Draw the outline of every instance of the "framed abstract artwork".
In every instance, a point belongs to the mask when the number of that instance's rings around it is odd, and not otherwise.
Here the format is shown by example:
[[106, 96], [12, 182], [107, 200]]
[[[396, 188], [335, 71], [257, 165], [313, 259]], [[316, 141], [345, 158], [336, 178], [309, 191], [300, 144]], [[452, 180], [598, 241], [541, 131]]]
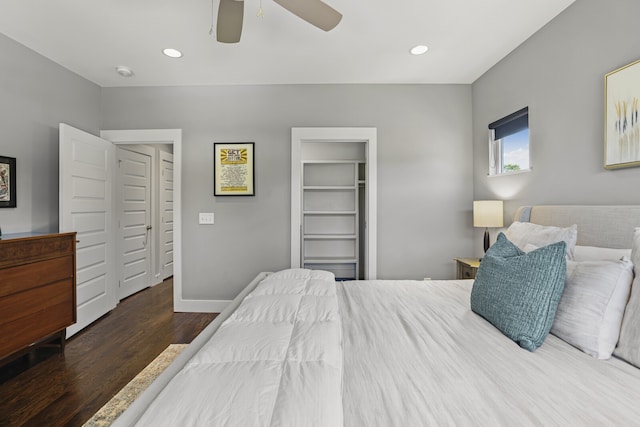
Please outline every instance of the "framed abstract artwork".
[[247, 142], [245, 143], [214, 143], [214, 196], [255, 196], [254, 152], [254, 142]]
[[16, 191], [16, 158], [0, 156], [0, 208], [14, 208], [17, 206]]
[[604, 167], [608, 169], [615, 169], [636, 166], [640, 166], [640, 118], [639, 114], [640, 90], [640, 59], [605, 75], [605, 97], [604, 118], [605, 124]]

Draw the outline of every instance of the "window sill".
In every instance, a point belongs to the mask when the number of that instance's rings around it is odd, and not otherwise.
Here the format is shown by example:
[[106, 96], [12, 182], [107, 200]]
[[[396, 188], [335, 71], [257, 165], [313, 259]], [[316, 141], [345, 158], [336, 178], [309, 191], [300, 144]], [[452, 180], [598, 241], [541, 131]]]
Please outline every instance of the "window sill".
[[532, 171], [533, 168], [527, 168], [529, 169], [525, 169], [517, 171], [508, 172], [497, 174], [492, 175], [490, 174], [487, 175], [489, 178], [500, 177], [515, 175], [527, 173]]

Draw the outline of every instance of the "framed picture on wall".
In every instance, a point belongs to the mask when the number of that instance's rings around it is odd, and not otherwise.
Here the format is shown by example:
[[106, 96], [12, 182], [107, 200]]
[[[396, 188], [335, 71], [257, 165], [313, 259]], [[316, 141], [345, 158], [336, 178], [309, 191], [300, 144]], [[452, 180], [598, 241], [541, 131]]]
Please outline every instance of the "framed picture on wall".
[[639, 114], [640, 90], [640, 59], [605, 75], [605, 130], [604, 167], [608, 169], [615, 169], [636, 166], [640, 166], [640, 118]]
[[214, 196], [255, 196], [254, 152], [254, 142], [244, 142], [242, 143], [214, 143]]
[[0, 156], [0, 208], [14, 208], [17, 206], [16, 199], [16, 158]]

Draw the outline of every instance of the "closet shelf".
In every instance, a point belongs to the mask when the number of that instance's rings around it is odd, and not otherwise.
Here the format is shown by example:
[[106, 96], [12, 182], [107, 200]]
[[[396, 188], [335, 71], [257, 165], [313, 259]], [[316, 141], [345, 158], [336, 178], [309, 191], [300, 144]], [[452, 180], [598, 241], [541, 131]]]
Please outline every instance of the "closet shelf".
[[365, 163], [364, 161], [354, 160], [302, 160], [302, 163], [306, 165], [321, 164], [354, 164]]
[[357, 211], [303, 211], [304, 216], [305, 215], [355, 215]]
[[304, 234], [304, 238], [308, 240], [354, 240], [358, 237], [354, 234]]
[[305, 186], [304, 185], [303, 190], [315, 191], [351, 191], [355, 190], [356, 186], [354, 185], [337, 185], [333, 186]]
[[314, 257], [310, 258], [305, 258], [304, 261], [305, 264], [352, 264], [356, 263], [356, 258], [352, 257]]

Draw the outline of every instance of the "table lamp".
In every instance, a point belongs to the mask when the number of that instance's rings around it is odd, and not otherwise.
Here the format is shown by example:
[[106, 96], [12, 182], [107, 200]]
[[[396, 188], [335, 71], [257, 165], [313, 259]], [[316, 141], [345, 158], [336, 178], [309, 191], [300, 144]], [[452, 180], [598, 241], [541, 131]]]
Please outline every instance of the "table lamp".
[[490, 238], [488, 228], [491, 227], [503, 227], [504, 222], [503, 221], [504, 214], [503, 213], [503, 201], [499, 200], [482, 200], [473, 202], [473, 217], [474, 227], [485, 227], [484, 238], [484, 248], [485, 254], [489, 247]]

